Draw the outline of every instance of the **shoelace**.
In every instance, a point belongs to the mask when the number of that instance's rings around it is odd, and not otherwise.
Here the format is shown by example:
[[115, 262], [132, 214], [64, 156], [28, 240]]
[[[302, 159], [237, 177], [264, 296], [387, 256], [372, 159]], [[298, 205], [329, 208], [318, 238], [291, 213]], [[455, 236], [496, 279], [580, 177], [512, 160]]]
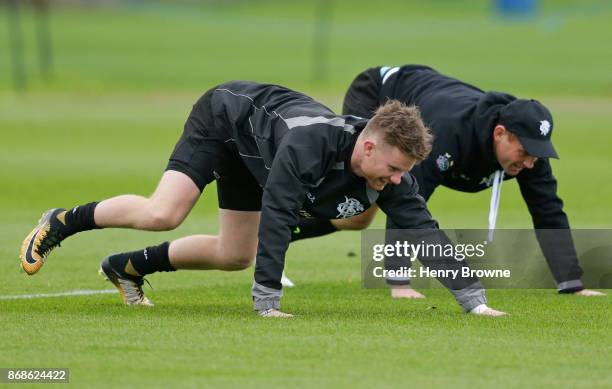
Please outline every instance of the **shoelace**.
[[488, 241], [493, 241], [493, 238], [500, 201], [502, 183], [503, 183], [504, 174], [503, 170], [499, 170], [495, 172], [493, 180], [493, 184], [491, 194], [489, 215], [488, 222], [489, 222], [488, 227], [489, 227], [488, 234]]
[[49, 223], [44, 229], [41, 238], [37, 241], [38, 245], [37, 251], [41, 257], [45, 258], [50, 251], [56, 247], [61, 247], [61, 242], [64, 238], [64, 234], [57, 230], [51, 229], [51, 225]]
[[147, 283], [146, 284], [152, 289], [150, 290], [154, 290], [154, 288], [153, 288], [151, 283], [145, 278], [143, 278], [143, 281]]
[[[144, 293], [142, 287], [145, 282], [153, 290], [151, 283], [145, 278], [141, 278], [141, 282], [134, 281], [130, 279], [120, 279], [120, 282], [122, 282], [126, 295], [130, 303], [139, 303], [145, 300]], [[133, 296], [135, 292], [136, 296]]]

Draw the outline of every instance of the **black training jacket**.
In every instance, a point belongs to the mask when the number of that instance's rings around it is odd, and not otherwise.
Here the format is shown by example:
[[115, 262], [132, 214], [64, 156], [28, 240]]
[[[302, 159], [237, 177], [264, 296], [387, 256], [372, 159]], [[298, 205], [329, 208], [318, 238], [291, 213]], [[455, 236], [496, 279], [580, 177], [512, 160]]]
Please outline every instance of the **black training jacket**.
[[[418, 105], [425, 123], [435, 135], [434, 145], [430, 156], [410, 172], [417, 178], [420, 189], [419, 193], [427, 200], [438, 185], [465, 192], [476, 192], [487, 189], [492, 183], [494, 172], [502, 169], [494, 156], [492, 133], [498, 119], [500, 109], [517, 98], [509, 94], [497, 92], [485, 92], [474, 86], [444, 75], [429, 67], [420, 65], [407, 65], [397, 68], [384, 67], [370, 68], [356, 78], [346, 94], [343, 113], [369, 117], [375, 109], [389, 99], [397, 99], [409, 105]], [[568, 218], [563, 210], [563, 203], [557, 194], [557, 182], [547, 159], [538, 159], [533, 169], [524, 169], [515, 177], [505, 176], [505, 180], [516, 178], [536, 229], [562, 229], [554, 234], [536, 231], [540, 245], [561, 291], [582, 290], [581, 277], [582, 273], [569, 230]]]
[[404, 177], [399, 185], [388, 185], [380, 192], [370, 189], [365, 180], [353, 174], [350, 168], [350, 158], [358, 135], [368, 120], [351, 116], [338, 116], [325, 106], [300, 93], [275, 85], [266, 85], [243, 81], [236, 81], [223, 84], [215, 88], [211, 101], [215, 127], [227, 131], [235, 143], [242, 159], [249, 170], [263, 188], [262, 209], [259, 233], [259, 244], [256, 260], [255, 283], [280, 291], [285, 253], [290, 241], [291, 231], [298, 223], [298, 215], [330, 219], [346, 218], [362, 213], [376, 202], [399, 228], [438, 228], [428, 211], [424, 199], [419, 195], [416, 181], [410, 174]]

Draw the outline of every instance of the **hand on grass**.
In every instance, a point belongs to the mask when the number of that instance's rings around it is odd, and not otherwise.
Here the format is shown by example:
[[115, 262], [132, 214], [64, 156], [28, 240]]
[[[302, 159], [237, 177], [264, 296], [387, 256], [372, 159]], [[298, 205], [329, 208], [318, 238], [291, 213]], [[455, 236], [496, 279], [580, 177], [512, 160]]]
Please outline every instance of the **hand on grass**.
[[408, 286], [408, 287], [405, 286], [401, 287], [397, 286], [399, 287], [393, 287], [391, 291], [391, 294], [392, 298], [418, 299], [424, 299], [426, 296], [422, 294]]
[[477, 307], [471, 310], [469, 313], [482, 316], [491, 316], [495, 317], [508, 315], [507, 314], [507, 313], [493, 309], [489, 307], [485, 304], [482, 304]]
[[586, 296], [590, 297], [595, 296], [606, 296], [606, 294], [602, 292], [596, 291], [594, 290], [584, 289], [573, 293], [575, 294], [574, 295], [582, 296]]
[[259, 311], [259, 315], [262, 317], [287, 318], [295, 317], [292, 314], [286, 313], [276, 309], [265, 309], [267, 310]]

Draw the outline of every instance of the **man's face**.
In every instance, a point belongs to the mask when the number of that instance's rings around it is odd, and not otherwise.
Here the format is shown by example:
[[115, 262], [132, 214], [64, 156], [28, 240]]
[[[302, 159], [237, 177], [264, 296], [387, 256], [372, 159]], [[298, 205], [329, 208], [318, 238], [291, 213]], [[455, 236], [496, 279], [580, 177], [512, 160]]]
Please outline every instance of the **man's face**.
[[373, 141], [374, 142], [367, 141], [363, 144], [364, 150], [364, 157], [361, 164], [361, 176], [366, 179], [369, 186], [376, 191], [381, 191], [388, 184], [398, 185], [401, 181], [402, 176], [413, 168], [415, 163], [415, 159], [408, 156], [401, 152], [397, 147], [393, 147], [387, 144], [383, 140]]
[[518, 175], [524, 168], [531, 169], [537, 160], [537, 158], [528, 154], [525, 150], [517, 137], [500, 125], [497, 125], [494, 130], [494, 150], [497, 160], [507, 175], [514, 176]]

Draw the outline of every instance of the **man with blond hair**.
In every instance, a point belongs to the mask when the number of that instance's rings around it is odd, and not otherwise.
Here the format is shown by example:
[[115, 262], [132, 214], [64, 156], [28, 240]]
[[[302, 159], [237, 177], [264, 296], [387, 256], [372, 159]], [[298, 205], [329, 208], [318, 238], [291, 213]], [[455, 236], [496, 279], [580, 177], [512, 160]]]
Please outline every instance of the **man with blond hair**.
[[[585, 289], [581, 279], [583, 272], [573, 243], [568, 219], [557, 191], [557, 183], [549, 159], [558, 157], [551, 140], [554, 128], [552, 115], [544, 105], [534, 99], [518, 99], [510, 94], [492, 91], [486, 92], [476, 87], [423, 65], [406, 65], [395, 67], [388, 66], [369, 68], [358, 75], [349, 87], [344, 100], [343, 113], [367, 118], [372, 116], [378, 106], [390, 99], [396, 99], [406, 104], [418, 106], [425, 122], [435, 136], [433, 148], [429, 156], [411, 172], [418, 182], [420, 195], [427, 201], [439, 185], [462, 192], [478, 192], [491, 188], [491, 196], [488, 227], [491, 235], [495, 227], [503, 180], [516, 179], [525, 203], [531, 215], [537, 238], [560, 293], [584, 296], [604, 296], [602, 292]], [[293, 241], [324, 235], [340, 229], [362, 229], [367, 227], [375, 215], [376, 207], [372, 206], [369, 211], [350, 220], [334, 221], [318, 219], [300, 221], [292, 237]], [[424, 298], [422, 294], [410, 288], [410, 280], [405, 279], [392, 281], [396, 287], [392, 292], [395, 297]], [[388, 227], [394, 227], [392, 217], [388, 222]]]
[[[405, 173], [430, 153], [432, 138], [415, 108], [393, 101], [380, 108], [370, 121], [352, 116], [339, 116], [307, 96], [280, 86], [234, 80], [207, 91], [195, 104], [157, 188], [152, 196], [123, 195], [66, 210], [59, 208], [48, 211], [23, 243], [20, 257], [22, 266], [28, 274], [35, 274], [44, 263], [50, 251], [71, 234], [97, 228], [121, 227], [148, 230], [169, 230], [178, 226], [193, 207], [205, 186], [213, 180], [217, 181], [220, 220], [219, 235], [193, 235], [140, 250], [112, 255], [103, 260], [100, 270], [120, 291], [127, 305], [152, 305], [142, 292], [143, 277], [154, 272], [184, 269], [217, 270], [238, 270], [248, 268], [256, 257], [255, 278], [252, 289], [254, 309], [265, 317], [289, 317], [279, 309], [282, 292], [281, 277], [292, 228], [298, 224], [299, 216], [336, 219], [348, 218], [362, 213], [376, 202], [401, 228], [436, 229], [438, 225], [431, 217], [412, 177]], [[454, 281], [443, 280], [465, 311], [487, 315], [503, 314], [487, 307], [484, 292], [477, 279], [467, 278]], [[465, 266], [455, 261], [447, 265], [453, 267]], [[446, 266], [442, 260], [431, 266]]]

